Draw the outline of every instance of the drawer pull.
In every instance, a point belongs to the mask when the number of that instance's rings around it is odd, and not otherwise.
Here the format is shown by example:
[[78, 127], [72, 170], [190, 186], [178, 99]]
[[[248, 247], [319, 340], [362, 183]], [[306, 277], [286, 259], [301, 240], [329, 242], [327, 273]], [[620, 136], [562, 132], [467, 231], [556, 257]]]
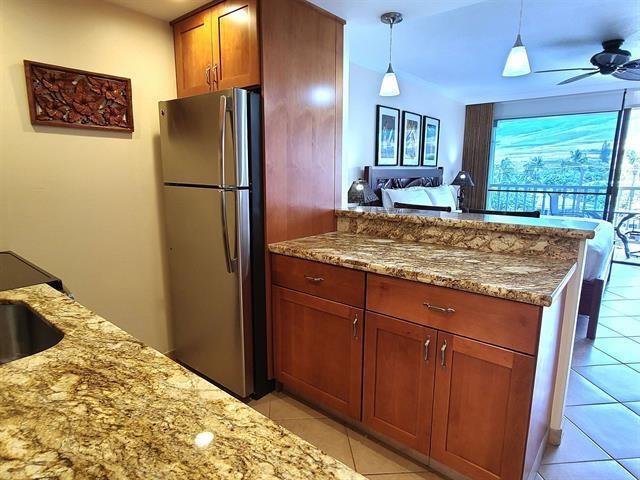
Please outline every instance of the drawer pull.
[[352, 326], [353, 324], [353, 336], [356, 340], [357, 339], [358, 327], [358, 315], [356, 314]]
[[446, 352], [447, 344], [446, 340], [444, 340], [441, 349], [441, 365], [443, 368], [446, 367]]
[[424, 360], [425, 362], [428, 361], [429, 353], [429, 346], [431, 341], [431, 337], [429, 335], [424, 343]]
[[452, 314], [455, 313], [455, 309], [448, 307], [441, 307], [430, 304], [426, 302], [422, 304], [430, 310], [448, 314]]
[[310, 282], [315, 283], [319, 283], [325, 280], [323, 279], [325, 278], [319, 277], [305, 276], [304, 278]]

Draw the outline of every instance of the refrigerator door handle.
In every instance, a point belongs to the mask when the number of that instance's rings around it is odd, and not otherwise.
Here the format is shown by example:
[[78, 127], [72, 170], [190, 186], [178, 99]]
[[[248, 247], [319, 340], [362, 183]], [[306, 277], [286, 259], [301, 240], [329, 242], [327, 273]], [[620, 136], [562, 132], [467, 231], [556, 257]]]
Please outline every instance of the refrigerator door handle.
[[227, 98], [224, 94], [220, 98], [219, 120], [220, 128], [219, 155], [220, 169], [220, 182], [221, 186], [225, 187], [225, 151], [226, 129], [226, 120], [227, 102]]
[[231, 252], [228, 224], [226, 196], [227, 190], [220, 190], [221, 196], [222, 231], [223, 238], [223, 242], [225, 253], [226, 265], [228, 273], [234, 273], [237, 269], [237, 257], [232, 259]]

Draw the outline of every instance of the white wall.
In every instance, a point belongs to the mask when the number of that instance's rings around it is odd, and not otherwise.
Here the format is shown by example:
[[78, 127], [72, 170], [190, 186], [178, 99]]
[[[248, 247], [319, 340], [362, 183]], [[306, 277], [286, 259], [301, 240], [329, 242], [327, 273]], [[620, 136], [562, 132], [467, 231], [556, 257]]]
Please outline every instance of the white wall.
[[[165, 269], [163, 263], [159, 201], [159, 129], [157, 101], [176, 96], [172, 30], [168, 23], [97, 0], [0, 0], [0, 203], [0, 248], [13, 250], [61, 278], [80, 302], [157, 349], [165, 351], [169, 348]], [[35, 127], [30, 123], [22, 59], [59, 65], [131, 78], [135, 129], [133, 134], [102, 132], [56, 127]]]
[[375, 143], [376, 105], [379, 104], [430, 116], [440, 119], [440, 136], [438, 166], [444, 166], [444, 177], [446, 182], [451, 181], [460, 168], [464, 131], [465, 105], [438, 92], [436, 87], [417, 80], [399, 75], [400, 95], [396, 97], [382, 97], [378, 96], [382, 74], [351, 62], [349, 66], [348, 116], [345, 131], [345, 151], [343, 157], [343, 182], [342, 191], [343, 205], [346, 201], [346, 193], [353, 180], [363, 176], [363, 167], [375, 164]]

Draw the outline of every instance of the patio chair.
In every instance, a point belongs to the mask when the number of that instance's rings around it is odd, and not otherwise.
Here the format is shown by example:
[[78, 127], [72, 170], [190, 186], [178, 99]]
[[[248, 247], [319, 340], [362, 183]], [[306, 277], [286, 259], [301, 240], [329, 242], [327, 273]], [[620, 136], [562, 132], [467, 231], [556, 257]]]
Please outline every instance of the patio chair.
[[636, 258], [640, 257], [640, 250], [631, 250], [630, 244], [632, 236], [640, 237], [640, 231], [633, 229], [625, 230], [624, 225], [634, 218], [640, 215], [640, 212], [636, 213], [630, 213], [624, 216], [615, 228], [616, 235], [619, 237], [623, 245], [625, 255], [627, 259]]

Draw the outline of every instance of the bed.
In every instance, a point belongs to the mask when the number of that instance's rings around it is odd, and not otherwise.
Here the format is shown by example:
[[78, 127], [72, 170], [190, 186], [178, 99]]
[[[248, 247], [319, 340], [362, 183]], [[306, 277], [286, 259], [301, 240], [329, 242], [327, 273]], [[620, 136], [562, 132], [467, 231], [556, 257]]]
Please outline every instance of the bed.
[[610, 276], [614, 247], [615, 231], [613, 224], [605, 220], [577, 217], [562, 217], [578, 220], [585, 220], [598, 223], [599, 227], [593, 239], [587, 241], [587, 248], [579, 307], [579, 314], [589, 316], [586, 338], [595, 339], [599, 317], [600, 308], [604, 292]]
[[[579, 314], [589, 316], [587, 338], [595, 339], [601, 302], [611, 270], [615, 231], [613, 225], [605, 220], [577, 217], [564, 217], [579, 220], [586, 220], [599, 223], [599, 227], [594, 238], [587, 242], [587, 248], [582, 289], [579, 307]], [[437, 187], [443, 186], [443, 167], [365, 167], [365, 179], [380, 200], [369, 204], [371, 206], [384, 206], [382, 200], [386, 189], [409, 189], [416, 186]]]

